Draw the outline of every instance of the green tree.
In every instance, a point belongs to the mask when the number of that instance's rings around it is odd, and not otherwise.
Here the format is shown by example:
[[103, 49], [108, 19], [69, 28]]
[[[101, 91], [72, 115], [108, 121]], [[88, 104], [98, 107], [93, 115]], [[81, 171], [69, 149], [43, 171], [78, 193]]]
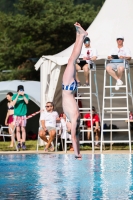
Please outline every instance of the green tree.
[[102, 6], [105, 1], [106, 0], [90, 0], [89, 4], [90, 3], [92, 5], [94, 5], [94, 8], [98, 9]]
[[105, 1], [106, 0], [75, 0], [74, 2], [75, 4], [79, 4], [86, 3], [94, 6], [96, 8], [94, 9], [99, 9], [101, 7]]
[[18, 0], [0, 0], [0, 11], [2, 11], [6, 13], [15, 13], [16, 11], [15, 7], [14, 6], [15, 3], [18, 3]]
[[[3, 27], [0, 37], [2, 41], [0, 49], [1, 54], [0, 57], [0, 69], [14, 69], [21, 64], [27, 60], [27, 58], [33, 58], [40, 57], [43, 55], [52, 55], [57, 53], [63, 50], [69, 46], [74, 42], [75, 38], [75, 30], [73, 24], [77, 21], [82, 24], [82, 25], [86, 30], [98, 13], [91, 4], [79, 4], [75, 5], [73, 0], [67, 0], [66, 4], [63, 0], [19, 0], [18, 4], [15, 5], [18, 14], [7, 14], [9, 15], [2, 14], [2, 21], [0, 26]], [[10, 76], [10, 73], [8, 79], [15, 77], [15, 75]]]

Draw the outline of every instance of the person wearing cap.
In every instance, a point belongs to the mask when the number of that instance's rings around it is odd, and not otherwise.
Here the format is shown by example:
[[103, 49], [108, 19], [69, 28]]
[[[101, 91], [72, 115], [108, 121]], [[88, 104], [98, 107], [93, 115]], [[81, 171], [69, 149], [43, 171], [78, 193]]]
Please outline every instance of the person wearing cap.
[[[94, 106], [92, 106], [92, 121], [94, 127], [95, 139], [95, 148], [99, 148], [99, 144], [97, 143], [99, 143], [100, 135], [100, 120], [98, 114], [97, 115], [96, 110]], [[85, 120], [88, 131], [87, 134], [87, 139], [90, 140], [91, 134], [89, 130], [91, 130], [91, 121], [89, 120]], [[91, 119], [91, 114], [89, 113], [88, 113], [84, 115], [84, 119]]]
[[[78, 75], [78, 71], [80, 70], [84, 70], [85, 82], [83, 86], [88, 86], [89, 84], [89, 70], [92, 66], [94, 60], [96, 60], [98, 55], [97, 56], [97, 51], [96, 49], [91, 47], [90, 44], [90, 38], [88, 37], [87, 36], [84, 40], [84, 47], [86, 48], [82, 48], [82, 50], [78, 60], [77, 59], [76, 70], [76, 78], [78, 85], [78, 86], [82, 86], [81, 85]], [[85, 63], [83, 62], [82, 61], [82, 60], [86, 61]]]
[[[112, 76], [116, 81], [116, 85], [115, 90], [119, 90], [119, 86], [123, 85], [122, 78], [123, 73], [125, 68], [125, 64], [122, 62], [116, 63], [115, 60], [113, 62], [112, 58], [113, 60], [113, 55], [117, 55], [119, 59], [131, 60], [131, 53], [129, 49], [123, 45], [124, 41], [124, 37], [122, 35], [118, 35], [116, 39], [117, 45], [118, 46], [112, 49], [111, 50], [108, 56], [108, 59], [111, 60], [110, 63], [107, 64], [106, 69], [106, 70], [110, 76]], [[126, 63], [126, 68], [128, 68], [128, 66]], [[117, 75], [116, 73], [115, 71], [117, 71]]]
[[[12, 100], [13, 100], [14, 108], [14, 124], [16, 127], [16, 132], [18, 144], [17, 146], [20, 151], [20, 149], [21, 147], [24, 151], [26, 148], [25, 142], [26, 138], [26, 129], [25, 131], [26, 123], [27, 106], [27, 105], [29, 101], [29, 97], [26, 93], [25, 95], [24, 89], [24, 86], [23, 85], [19, 85], [17, 88], [17, 93], [13, 95]], [[21, 140], [20, 134], [20, 130], [22, 133], [22, 138]]]

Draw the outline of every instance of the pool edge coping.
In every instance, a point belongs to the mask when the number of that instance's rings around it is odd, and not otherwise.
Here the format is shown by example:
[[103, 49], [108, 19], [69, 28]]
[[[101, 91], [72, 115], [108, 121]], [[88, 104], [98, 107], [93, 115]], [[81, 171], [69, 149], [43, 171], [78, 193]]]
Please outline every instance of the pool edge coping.
[[[69, 154], [74, 154], [74, 152], [68, 151], [67, 152], [67, 153], [63, 152], [65, 151], [60, 151], [54, 152], [56, 151], [52, 152], [44, 152], [44, 150], [38, 150], [40, 151], [33, 150], [35, 151], [31, 150], [33, 151], [0, 151], [0, 154], [66, 154], [66, 155]], [[82, 154], [133, 154], [133, 150], [131, 153], [130, 152], [129, 150], [108, 150], [104, 151], [101, 153], [100, 150], [96, 150], [94, 153], [91, 151], [81, 151], [80, 153]]]

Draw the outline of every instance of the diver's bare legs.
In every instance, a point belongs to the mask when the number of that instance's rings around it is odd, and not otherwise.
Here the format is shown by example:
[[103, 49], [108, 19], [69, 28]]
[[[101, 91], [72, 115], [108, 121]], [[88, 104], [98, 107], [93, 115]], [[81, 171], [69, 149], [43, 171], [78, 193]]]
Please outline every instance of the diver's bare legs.
[[68, 85], [72, 83], [74, 80], [76, 72], [76, 67], [75, 65], [76, 61], [80, 54], [82, 47], [85, 36], [89, 35], [88, 34], [80, 25], [80, 24], [76, 22], [74, 25], [75, 26], [77, 31], [76, 32], [76, 39], [72, 53], [68, 61], [68, 63], [65, 71], [63, 75], [63, 83], [64, 85]]
[[[69, 119], [71, 123], [71, 131], [73, 146], [75, 154], [76, 157], [81, 158], [79, 147], [79, 134], [78, 136], [79, 129], [78, 131], [79, 125], [79, 111], [78, 106], [76, 102], [73, 94], [72, 91], [68, 90], [63, 90], [62, 93], [63, 108], [64, 112]], [[80, 54], [83, 43], [85, 36], [87, 36], [87, 32], [81, 27], [79, 23], [76, 22], [74, 25], [76, 28], [76, 39], [74, 47], [71, 55], [69, 59], [68, 64], [65, 71], [63, 75], [63, 84], [65, 85], [69, 85], [73, 82], [74, 82], [76, 70], [76, 66], [75, 65], [76, 61]]]

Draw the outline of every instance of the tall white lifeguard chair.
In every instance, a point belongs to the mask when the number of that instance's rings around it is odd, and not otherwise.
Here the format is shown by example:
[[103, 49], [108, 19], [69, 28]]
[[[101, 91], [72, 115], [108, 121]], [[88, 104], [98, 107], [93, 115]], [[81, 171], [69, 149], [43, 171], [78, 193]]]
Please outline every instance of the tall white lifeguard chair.
[[[97, 101], [98, 113], [101, 120], [101, 118], [100, 107], [98, 94], [98, 90], [96, 74], [96, 66], [94, 62], [93, 62], [91, 66], [93, 67], [90, 69], [89, 78], [89, 85], [87, 86], [81, 86], [77, 88], [76, 96], [75, 98], [78, 104], [80, 100], [81, 101], [83, 106], [85, 104], [89, 106], [80, 108], [79, 109], [81, 115], [87, 113], [90, 109], [91, 117], [90, 119], [85, 119], [82, 117], [81, 116], [80, 123], [80, 128], [81, 128], [80, 132], [82, 135], [82, 140], [80, 140], [80, 144], [91, 143], [92, 145], [92, 152], [94, 152], [94, 135], [93, 130], [92, 113], [92, 95], [94, 95], [96, 97]], [[91, 130], [88, 130], [91, 132], [91, 136], [92, 140], [90, 141], [85, 140], [85, 132], [88, 132], [87, 128], [86, 130], [83, 124], [84, 121], [91, 121]], [[95, 91], [92, 91], [92, 81], [94, 82], [95, 86]], [[72, 141], [67, 141], [65, 142], [66, 144], [65, 151], [67, 151], [67, 143], [72, 143]], [[82, 70], [77, 71], [80, 73], [81, 73], [85, 72]]]
[[[103, 144], [108, 143], [110, 143], [110, 150], [112, 150], [112, 144], [115, 143], [129, 143], [129, 148], [131, 154], [131, 136], [130, 129], [129, 110], [129, 98], [127, 97], [131, 97], [131, 102], [133, 106], [133, 102], [132, 89], [130, 75], [130, 68], [129, 64], [127, 60], [117, 59], [113, 59], [115, 60], [105, 60], [104, 80], [103, 91], [103, 99], [102, 114], [101, 133], [101, 153], [103, 149]], [[109, 62], [118, 63], [124, 63], [125, 67], [125, 74], [124, 78], [125, 84], [121, 86], [119, 86], [122, 92], [115, 92], [114, 93], [113, 88], [115, 88], [115, 85], [112, 85], [112, 78], [110, 75], [109, 81], [109, 85], [107, 85], [107, 77], [106, 66]], [[115, 132], [127, 132], [128, 136], [128, 140], [113, 140], [112, 134]], [[123, 122], [125, 128], [115, 129], [112, 126], [114, 122], [118, 122], [122, 124]], [[109, 132], [110, 134], [110, 140], [104, 140], [104, 134], [105, 132]], [[104, 129], [104, 124], [109, 122], [110, 124], [110, 129]], [[123, 104], [123, 106], [120, 106], [120, 104]], [[126, 128], [126, 123], [124, 122], [127, 122], [127, 126]], [[128, 68], [126, 67], [127, 65], [128, 67]]]

